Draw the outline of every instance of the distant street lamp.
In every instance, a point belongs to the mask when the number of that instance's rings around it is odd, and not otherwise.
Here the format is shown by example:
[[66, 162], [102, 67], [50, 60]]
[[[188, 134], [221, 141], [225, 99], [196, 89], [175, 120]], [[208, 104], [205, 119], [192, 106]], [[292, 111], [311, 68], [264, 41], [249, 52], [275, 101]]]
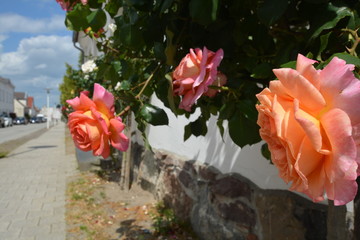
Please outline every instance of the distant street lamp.
[[47, 129], [49, 129], [50, 120], [50, 116], [49, 112], [50, 114], [49, 107], [49, 97], [51, 88], [45, 88], [47, 95]]

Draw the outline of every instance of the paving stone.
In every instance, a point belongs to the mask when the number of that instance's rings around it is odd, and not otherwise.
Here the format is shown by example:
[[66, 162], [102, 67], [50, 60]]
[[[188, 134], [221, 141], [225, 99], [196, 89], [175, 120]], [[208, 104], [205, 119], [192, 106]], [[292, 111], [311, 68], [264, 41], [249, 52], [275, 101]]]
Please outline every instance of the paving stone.
[[10, 224], [10, 221], [6, 222], [5, 221], [1, 221], [0, 224], [0, 232], [5, 232], [8, 228]]
[[0, 239], [9, 240], [18, 240], [20, 235], [20, 231], [19, 229], [15, 231], [7, 231], [1, 232], [0, 230]]
[[51, 229], [51, 226], [48, 225], [46, 226], [28, 227], [28, 226], [21, 229], [20, 237], [32, 236], [36, 236], [34, 237], [37, 238], [37, 236], [44, 234], [49, 234]]
[[39, 224], [40, 218], [33, 218], [30, 222], [28, 219], [24, 220], [16, 220], [12, 221], [9, 227], [8, 226], [9, 231], [11, 231], [28, 227], [37, 227]]

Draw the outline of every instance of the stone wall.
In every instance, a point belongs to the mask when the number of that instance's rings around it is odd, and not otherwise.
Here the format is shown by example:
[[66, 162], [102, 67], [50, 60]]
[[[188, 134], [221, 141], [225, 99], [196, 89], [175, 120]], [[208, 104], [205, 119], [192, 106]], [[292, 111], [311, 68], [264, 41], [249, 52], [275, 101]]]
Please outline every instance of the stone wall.
[[[223, 174], [210, 166], [200, 165], [193, 161], [186, 161], [178, 157], [162, 151], [156, 151], [155, 154], [149, 151], [145, 151], [142, 157], [142, 161], [136, 161], [136, 179], [143, 188], [149, 190], [160, 200], [173, 209], [178, 217], [191, 223], [194, 230], [201, 239], [223, 240], [228, 239], [247, 240], [266, 239], [314, 239], [318, 240], [327, 239], [328, 206], [311, 202], [292, 192], [280, 190], [262, 190], [250, 181], [237, 174]], [[337, 221], [335, 228], [341, 239], [350, 239], [345, 214], [343, 214]]]

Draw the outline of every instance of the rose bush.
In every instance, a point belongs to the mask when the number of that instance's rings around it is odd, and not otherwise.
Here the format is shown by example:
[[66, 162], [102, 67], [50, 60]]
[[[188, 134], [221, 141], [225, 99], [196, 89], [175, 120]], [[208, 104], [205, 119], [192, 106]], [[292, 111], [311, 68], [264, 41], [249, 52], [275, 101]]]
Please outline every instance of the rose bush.
[[[194, 50], [190, 48], [190, 53], [183, 58], [173, 73], [173, 84], [174, 94], [182, 96], [182, 99], [178, 107], [187, 111], [191, 111], [191, 106], [204, 94], [209, 90], [209, 85], [212, 85], [217, 78], [219, 73], [217, 69], [224, 55], [223, 50], [219, 49], [216, 53], [211, 51], [204, 47], [203, 50], [197, 48]], [[221, 74], [219, 78], [218, 83], [223, 85], [226, 81], [225, 75]], [[217, 93], [211, 92], [210, 95], [213, 96]]]
[[92, 150], [94, 155], [106, 158], [110, 156], [110, 144], [121, 151], [126, 151], [129, 144], [129, 140], [123, 132], [125, 126], [122, 122], [121, 118], [114, 115], [114, 98], [112, 94], [104, 89], [101, 85], [95, 83], [94, 88], [93, 101], [87, 96], [89, 92], [81, 92], [80, 96], [66, 102], [71, 105], [75, 112], [70, 113], [68, 119], [68, 126], [75, 144], [78, 148], [84, 151], [88, 151]]
[[258, 124], [261, 128], [260, 135], [268, 144], [272, 161], [278, 169], [280, 177], [287, 183], [291, 182], [291, 189], [305, 193], [316, 202], [324, 199], [325, 191], [328, 199], [334, 200], [334, 205], [343, 205], [354, 199], [357, 192], [357, 186], [356, 179], [360, 172], [358, 166], [360, 162], [358, 154], [360, 139], [359, 125], [360, 121], [360, 109], [357, 105], [360, 101], [360, 81], [353, 75], [354, 66], [336, 57], [322, 70], [317, 70], [313, 67], [314, 61], [298, 54], [296, 70], [288, 68], [277, 69], [273, 70], [279, 80], [271, 81], [269, 86], [256, 96], [261, 103], [256, 106], [259, 113], [258, 118]]

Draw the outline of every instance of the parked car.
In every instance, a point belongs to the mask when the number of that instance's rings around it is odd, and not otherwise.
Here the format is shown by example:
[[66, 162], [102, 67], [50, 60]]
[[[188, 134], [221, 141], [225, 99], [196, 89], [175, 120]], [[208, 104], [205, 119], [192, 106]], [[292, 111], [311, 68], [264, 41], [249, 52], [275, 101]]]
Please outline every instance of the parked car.
[[27, 122], [26, 118], [22, 117], [18, 117], [16, 118], [15, 119], [14, 124], [19, 125], [23, 124], [27, 124]]
[[38, 121], [37, 117], [31, 117], [29, 122], [32, 123], [38, 123]]
[[3, 120], [1, 127], [8, 127], [13, 126], [13, 121], [11, 117], [6, 113], [4, 111], [3, 115], [2, 113], [0, 117], [3, 119]]

